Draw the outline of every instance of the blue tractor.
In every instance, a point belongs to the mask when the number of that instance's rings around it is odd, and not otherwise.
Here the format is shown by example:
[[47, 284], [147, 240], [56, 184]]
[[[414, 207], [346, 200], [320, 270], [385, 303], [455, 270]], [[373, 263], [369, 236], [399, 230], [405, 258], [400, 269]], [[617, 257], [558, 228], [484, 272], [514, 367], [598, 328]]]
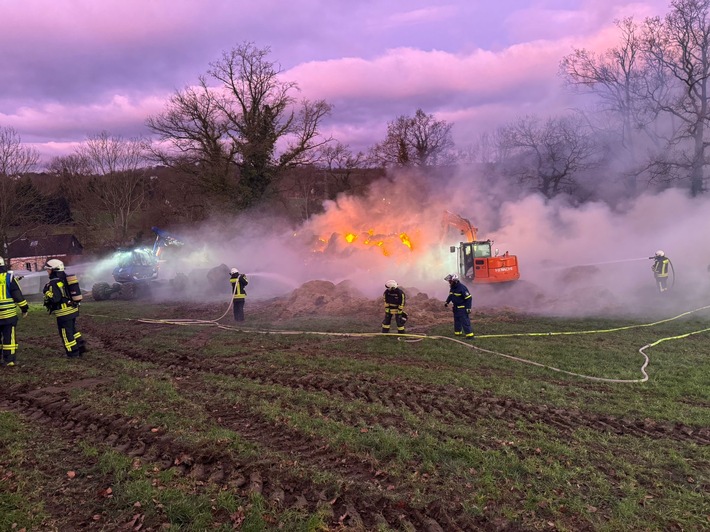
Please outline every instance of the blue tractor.
[[151, 285], [158, 279], [160, 256], [164, 248], [171, 246], [180, 246], [184, 245], [183, 241], [154, 226], [151, 230], [157, 235], [152, 248], [139, 248], [117, 251], [116, 257], [117, 264], [112, 273], [115, 282], [111, 285], [107, 282], [96, 282], [92, 288], [92, 295], [94, 300], [99, 301], [113, 298], [122, 299], [131, 299], [150, 292]]

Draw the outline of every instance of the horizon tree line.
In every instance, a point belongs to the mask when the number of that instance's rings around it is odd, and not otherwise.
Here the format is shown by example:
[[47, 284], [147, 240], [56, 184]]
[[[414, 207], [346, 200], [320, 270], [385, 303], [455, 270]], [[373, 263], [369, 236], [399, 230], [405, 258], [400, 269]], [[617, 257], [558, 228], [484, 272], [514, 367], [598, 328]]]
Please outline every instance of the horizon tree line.
[[119, 242], [128, 240], [137, 215], [159, 202], [161, 215], [195, 221], [216, 213], [236, 213], [274, 203], [297, 203], [295, 219], [305, 219], [319, 212], [323, 199], [333, 199], [340, 193], [365, 193], [362, 182], [382, 177], [390, 168], [428, 169], [467, 164], [520, 194], [538, 193], [549, 199], [563, 194], [575, 202], [632, 198], [647, 190], [682, 187], [693, 197], [707, 193], [707, 128], [710, 117], [710, 0], [673, 0], [665, 17], [648, 17], [639, 24], [630, 17], [617, 21], [618, 44], [599, 54], [578, 48], [560, 61], [560, 76], [565, 86], [581, 95], [585, 106], [557, 116], [525, 115], [480, 136], [464, 147], [456, 148], [451, 133], [453, 125], [417, 108], [412, 116], [401, 115], [388, 122], [385, 137], [366, 152], [353, 153], [348, 146], [322, 133], [323, 122], [334, 110], [328, 102], [295, 98], [297, 83], [281, 80], [282, 68], [268, 57], [271, 50], [246, 41], [220, 56], [194, 86], [174, 92], [163, 111], [145, 120], [154, 140], [116, 136], [104, 131], [90, 136], [70, 155], [54, 157], [46, 168], [48, 177], [61, 177], [61, 185], [29, 174], [38, 167], [39, 153], [23, 144], [13, 128], [0, 127], [0, 240], [6, 245], [13, 234], [26, 233], [44, 224], [66, 219], [85, 227], [110, 226]]

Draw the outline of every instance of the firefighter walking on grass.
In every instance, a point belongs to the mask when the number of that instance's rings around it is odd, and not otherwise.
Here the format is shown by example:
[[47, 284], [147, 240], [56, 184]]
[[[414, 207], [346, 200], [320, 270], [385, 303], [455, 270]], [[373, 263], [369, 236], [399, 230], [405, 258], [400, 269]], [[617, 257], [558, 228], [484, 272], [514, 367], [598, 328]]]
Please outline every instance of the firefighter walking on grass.
[[18, 283], [12, 272], [8, 271], [4, 261], [0, 256], [0, 334], [2, 338], [2, 359], [0, 362], [3, 366], [12, 367], [16, 365], [16, 352], [18, 345], [16, 339], [15, 331], [18, 320], [18, 316], [17, 307], [19, 307], [23, 317], [27, 315], [29, 306], [22, 293]]
[[395, 316], [397, 327], [397, 331], [400, 335], [405, 333], [405, 324], [407, 320], [407, 315], [404, 310], [406, 297], [404, 291], [400, 288], [395, 280], [388, 280], [385, 284], [386, 289], [383, 295], [385, 311], [385, 315], [382, 324], [382, 333], [387, 333], [390, 331], [392, 316]]
[[76, 328], [76, 319], [79, 313], [79, 305], [72, 300], [68, 281], [63, 262], [57, 259], [50, 259], [45, 263], [44, 268], [49, 274], [49, 282], [43, 287], [44, 299], [44, 305], [50, 314], [54, 314], [56, 318], [59, 334], [68, 357], [73, 358], [80, 357], [87, 351], [84, 340], [81, 334]]
[[443, 279], [449, 282], [450, 291], [444, 305], [447, 308], [450, 302], [453, 306], [454, 328], [454, 334], [458, 336], [463, 335], [467, 338], [473, 338], [474, 334], [472, 330], [470, 319], [470, 315], [472, 304], [472, 297], [467, 287], [461, 283], [457, 274], [449, 274]]

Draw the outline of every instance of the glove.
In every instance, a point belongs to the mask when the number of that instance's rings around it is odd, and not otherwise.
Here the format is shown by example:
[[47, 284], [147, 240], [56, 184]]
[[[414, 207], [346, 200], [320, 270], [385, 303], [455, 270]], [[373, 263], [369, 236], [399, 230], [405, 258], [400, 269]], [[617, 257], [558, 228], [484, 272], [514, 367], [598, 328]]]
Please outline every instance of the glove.
[[448, 303], [444, 303], [444, 307], [447, 308], [448, 308], [449, 303], [448, 305]]
[[470, 314], [471, 313], [471, 309], [466, 309], [467, 314]]
[[25, 309], [21, 309], [21, 315], [23, 318], [27, 316], [28, 312], [29, 309], [27, 308], [23, 308]]

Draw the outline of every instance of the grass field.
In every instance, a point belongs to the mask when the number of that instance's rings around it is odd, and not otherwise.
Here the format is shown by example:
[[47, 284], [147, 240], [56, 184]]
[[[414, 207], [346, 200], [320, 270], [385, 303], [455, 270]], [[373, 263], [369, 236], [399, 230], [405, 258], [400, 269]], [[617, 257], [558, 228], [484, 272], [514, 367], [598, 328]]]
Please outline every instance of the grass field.
[[[206, 320], [222, 315], [224, 308], [112, 301], [83, 303], [78, 324], [91, 350], [81, 361], [64, 358], [54, 320], [36, 303], [18, 328], [20, 367], [0, 369], [0, 530], [427, 530], [708, 530], [710, 524], [710, 310], [670, 320], [552, 319], [505, 312], [473, 314], [477, 337], [472, 341], [454, 341], [450, 324], [419, 324], [416, 336], [377, 335], [380, 318], [319, 316], [272, 323], [267, 303], [247, 306], [247, 320], [239, 330], [231, 320], [177, 325], [171, 319], [194, 317]], [[648, 381], [644, 380], [642, 347], [667, 339], [646, 349]]]

